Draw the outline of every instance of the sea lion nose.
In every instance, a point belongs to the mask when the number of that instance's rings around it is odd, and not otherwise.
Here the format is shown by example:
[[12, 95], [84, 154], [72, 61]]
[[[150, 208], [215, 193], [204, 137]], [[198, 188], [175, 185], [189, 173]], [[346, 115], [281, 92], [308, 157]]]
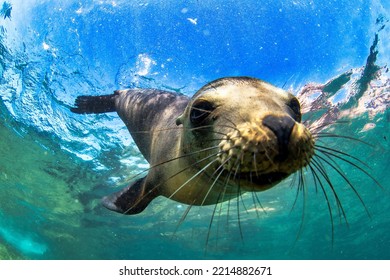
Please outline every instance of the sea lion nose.
[[281, 161], [286, 160], [288, 153], [288, 147], [290, 139], [291, 134], [295, 124], [295, 121], [289, 116], [285, 116], [269, 115], [264, 117], [262, 121], [263, 125], [269, 128], [276, 136], [278, 141], [279, 151], [279, 155], [277, 159]]

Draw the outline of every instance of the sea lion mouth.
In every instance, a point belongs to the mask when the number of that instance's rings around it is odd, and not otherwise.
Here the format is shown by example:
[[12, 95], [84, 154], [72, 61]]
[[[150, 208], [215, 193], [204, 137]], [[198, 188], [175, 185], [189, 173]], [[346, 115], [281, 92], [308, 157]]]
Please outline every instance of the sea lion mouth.
[[269, 188], [273, 186], [289, 176], [290, 174], [282, 172], [272, 172], [264, 174], [259, 175], [255, 174], [252, 172], [244, 172], [242, 173], [236, 174], [236, 179], [240, 181], [240, 186], [248, 191], [261, 191]]
[[256, 185], [262, 186], [263, 185], [268, 185], [277, 183], [289, 176], [289, 174], [281, 172], [271, 172], [269, 173], [260, 175], [256, 176], [258, 175], [253, 176], [253, 174], [248, 173], [240, 174], [241, 178], [242, 178]]

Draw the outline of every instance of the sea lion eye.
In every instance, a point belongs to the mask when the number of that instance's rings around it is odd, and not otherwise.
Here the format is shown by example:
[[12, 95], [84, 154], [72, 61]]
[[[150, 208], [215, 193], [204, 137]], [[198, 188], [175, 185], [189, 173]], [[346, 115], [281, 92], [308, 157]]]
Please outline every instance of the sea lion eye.
[[190, 120], [192, 124], [196, 126], [203, 125], [204, 125], [206, 120], [214, 109], [214, 105], [207, 101], [199, 101], [193, 105], [190, 114]]
[[297, 122], [301, 122], [301, 113], [300, 104], [297, 98], [293, 97], [292, 100], [291, 98], [287, 104], [287, 106], [292, 110], [293, 116], [293, 117]]

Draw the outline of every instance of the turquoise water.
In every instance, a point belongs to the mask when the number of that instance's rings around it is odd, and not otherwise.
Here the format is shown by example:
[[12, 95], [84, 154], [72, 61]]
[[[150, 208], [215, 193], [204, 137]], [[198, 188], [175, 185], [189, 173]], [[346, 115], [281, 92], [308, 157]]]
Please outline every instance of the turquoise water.
[[[264, 1], [260, 4], [256, 1], [20, 1], [9, 1], [13, 9], [0, 19], [0, 118], [0, 259], [390, 259], [389, 108], [389, 27], [389, 1]], [[300, 192], [296, 203], [296, 185], [291, 186], [292, 177], [274, 188], [258, 195], [264, 209], [255, 206], [251, 194], [246, 194], [237, 206], [236, 200], [217, 206], [213, 224], [209, 226], [215, 206], [193, 207], [182, 223], [187, 206], [162, 198], [157, 199], [140, 215], [125, 217], [101, 207], [100, 198], [127, 184], [133, 175], [147, 168], [147, 164], [134, 145], [123, 124], [115, 114], [80, 116], [69, 112], [76, 96], [83, 94], [107, 94], [118, 88], [135, 87], [153, 87], [191, 95], [204, 84], [216, 78], [233, 75], [246, 75], [260, 78], [298, 94], [308, 111], [304, 118], [312, 123], [337, 109], [337, 118], [344, 122], [327, 127], [329, 132], [361, 139], [370, 145], [342, 138], [324, 138], [324, 145], [350, 153], [369, 166], [361, 164], [379, 183], [381, 187], [367, 175], [345, 162], [337, 161], [362, 198], [364, 205], [343, 179], [333, 170], [327, 169], [343, 206], [348, 222], [338, 213], [336, 201], [332, 198], [333, 231], [326, 201], [321, 191], [316, 189], [309, 170], [305, 177], [307, 192], [304, 197]], [[334, 92], [320, 93], [319, 86], [351, 70], [351, 80]], [[378, 53], [372, 66], [365, 66], [372, 46]], [[370, 86], [364, 90], [360, 86], [364, 75]], [[368, 75], [363, 69], [372, 69], [375, 75]], [[312, 84], [312, 91], [307, 90], [306, 84]], [[376, 33], [380, 41], [375, 44]]]

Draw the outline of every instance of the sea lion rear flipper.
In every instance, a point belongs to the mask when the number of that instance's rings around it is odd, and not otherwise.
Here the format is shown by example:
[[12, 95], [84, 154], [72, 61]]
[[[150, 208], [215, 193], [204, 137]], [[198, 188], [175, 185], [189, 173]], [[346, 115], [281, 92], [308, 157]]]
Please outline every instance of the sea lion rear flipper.
[[118, 212], [123, 214], [130, 215], [137, 214], [143, 211], [156, 196], [153, 192], [149, 192], [145, 191], [144, 181], [146, 177], [139, 179], [120, 191], [107, 196], [103, 197], [102, 202], [104, 206], [110, 210]]

